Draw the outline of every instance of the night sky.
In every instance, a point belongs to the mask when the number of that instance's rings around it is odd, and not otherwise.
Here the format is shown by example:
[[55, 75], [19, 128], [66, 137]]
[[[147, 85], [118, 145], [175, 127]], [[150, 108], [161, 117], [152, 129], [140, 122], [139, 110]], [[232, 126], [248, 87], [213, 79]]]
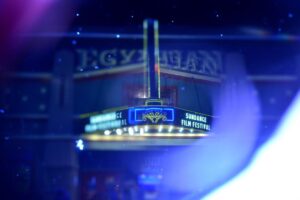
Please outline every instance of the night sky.
[[274, 33], [286, 33], [295, 34], [299, 32], [300, 6], [300, 1], [269, 0], [259, 1], [258, 0], [252, 1], [223, 0], [199, 1], [186, 0], [184, 1], [172, 0], [158, 1], [160, 0], [148, 1], [127, 1], [107, 0], [101, 1], [91, 0], [89, 1], [80, 1], [75, 7], [72, 27], [81, 26], [87, 27], [108, 26], [121, 26], [140, 25], [144, 18], [155, 18], [159, 20], [162, 25], [175, 26], [185, 26], [197, 28], [234, 28], [244, 26], [249, 26], [259, 28]]
[[26, 1], [16, 0], [12, 1], [6, 0], [0, 2], [0, 18], [5, 20], [0, 21], [1, 32], [0, 43], [0, 55], [3, 55], [2, 62], [10, 56], [12, 61], [17, 48], [22, 49], [22, 42], [12, 36], [16, 34], [19, 35], [38, 32], [47, 33], [59, 32], [84, 33], [92, 32], [129, 33], [141, 33], [141, 26], [144, 19], [149, 18], [154, 18], [159, 20], [160, 24], [160, 33], [177, 34], [215, 34], [226, 33], [237, 35], [241, 34], [268, 35], [298, 35], [300, 31], [300, 2], [296, 0], [291, 0], [285, 1], [281, 0], [245, 1], [232, 0], [222, 1], [224, 0], [198, 1], [187, 0], [181, 1], [175, 0], [131, 1], [109, 0], [88, 0], [40, 1], [30, 0]]

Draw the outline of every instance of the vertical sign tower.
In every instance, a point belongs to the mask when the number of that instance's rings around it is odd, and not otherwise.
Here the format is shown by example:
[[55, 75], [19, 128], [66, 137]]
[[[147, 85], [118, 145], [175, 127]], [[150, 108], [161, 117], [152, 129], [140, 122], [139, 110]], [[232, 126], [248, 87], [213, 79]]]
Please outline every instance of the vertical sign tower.
[[158, 21], [156, 20], [150, 19], [146, 19], [143, 24], [144, 32], [144, 58], [146, 62], [145, 75], [146, 73], [145, 80], [145, 88], [148, 87], [147, 90], [147, 96], [148, 98], [145, 103], [147, 105], [162, 105], [161, 95], [160, 88], [160, 77], [159, 54], [159, 41], [158, 34], [159, 36], [158, 27]]

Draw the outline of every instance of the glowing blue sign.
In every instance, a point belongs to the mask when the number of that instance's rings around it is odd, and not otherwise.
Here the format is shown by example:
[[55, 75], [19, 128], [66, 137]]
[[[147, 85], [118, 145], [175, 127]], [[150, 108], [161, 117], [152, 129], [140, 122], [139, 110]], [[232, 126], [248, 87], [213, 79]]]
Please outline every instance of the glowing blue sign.
[[140, 107], [141, 108], [133, 108], [129, 109], [129, 123], [132, 124], [147, 122], [153, 124], [155, 124], [163, 122], [173, 122], [174, 120], [174, 109], [172, 108], [152, 107], [148, 107], [144, 108]]

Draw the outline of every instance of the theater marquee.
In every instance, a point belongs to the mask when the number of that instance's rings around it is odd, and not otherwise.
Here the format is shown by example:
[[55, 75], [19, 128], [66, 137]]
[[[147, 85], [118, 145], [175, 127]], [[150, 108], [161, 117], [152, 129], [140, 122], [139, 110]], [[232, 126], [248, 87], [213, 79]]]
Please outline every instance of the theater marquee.
[[[86, 115], [81, 117], [82, 121], [82, 133], [93, 135], [108, 136], [112, 136], [118, 138], [125, 136], [132, 139], [136, 136], [165, 137], [200, 137], [208, 135], [211, 132], [212, 116], [171, 106], [164, 105], [161, 96], [161, 92], [160, 71], [161, 67], [197, 74], [203, 74], [209, 76], [219, 76], [221, 69], [221, 64], [220, 53], [213, 51], [204, 51], [198, 50], [190, 51], [168, 50], [159, 51], [158, 26], [158, 21], [149, 19], [144, 21], [144, 47], [143, 51], [136, 49], [112, 49], [108, 50], [86, 49], [77, 49], [78, 57], [78, 67], [81, 68], [89, 66], [93, 66], [99, 69], [104, 69], [117, 68], [127, 65], [140, 63], [141, 67], [145, 67], [144, 84], [146, 90], [144, 106], [137, 106], [122, 108], [123, 109], [112, 108], [110, 112], [105, 112], [88, 116]], [[147, 62], [144, 62], [144, 58], [147, 58]]]
[[185, 134], [210, 132], [211, 128], [212, 117], [211, 116], [174, 107], [160, 106], [141, 106], [137, 107], [133, 107], [106, 113], [98, 114], [91, 116], [82, 118], [85, 122], [82, 128], [85, 133], [92, 133], [99, 132], [108, 135], [137, 135], [151, 133], [170, 133], [174, 134], [179, 133]]

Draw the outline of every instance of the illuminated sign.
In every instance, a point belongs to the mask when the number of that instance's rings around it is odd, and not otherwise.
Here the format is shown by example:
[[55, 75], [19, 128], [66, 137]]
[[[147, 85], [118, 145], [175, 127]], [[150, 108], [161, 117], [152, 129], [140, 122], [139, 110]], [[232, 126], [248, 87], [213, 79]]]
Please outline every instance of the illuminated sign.
[[[144, 132], [145, 130], [149, 133], [163, 132], [163, 129], [169, 132], [176, 131], [181, 133], [188, 132], [188, 133], [195, 132], [209, 132], [211, 129], [212, 117], [210, 116], [178, 108], [162, 106], [141, 106], [139, 107], [133, 107], [113, 112], [100, 114], [96, 115], [90, 116], [86, 122], [84, 128], [84, 132], [89, 133], [100, 131], [111, 130], [105, 133], [111, 133], [113, 129], [117, 134], [125, 134], [127, 130], [129, 135], [132, 135], [139, 130]], [[141, 130], [137, 127], [143, 127], [143, 130]], [[121, 127], [123, 130], [121, 133]]]
[[146, 122], [152, 124], [157, 124], [160, 122], [173, 122], [174, 120], [174, 109], [172, 108], [152, 107], [147, 107], [143, 108], [133, 108], [129, 109], [129, 120], [130, 124], [133, 124], [142, 122]]
[[95, 123], [99, 123], [107, 121], [114, 120], [122, 118], [122, 113], [120, 112], [112, 112], [114, 113], [99, 114], [101, 115], [92, 116], [90, 119], [90, 123], [95, 124]]
[[89, 123], [85, 125], [84, 129], [86, 133], [87, 132], [93, 132], [110, 129], [116, 128], [127, 125], [127, 120], [122, 118], [122, 111], [117, 111], [119, 112], [115, 112], [100, 114], [96, 115], [89, 118]]
[[[160, 62], [160, 67], [163, 68], [186, 72], [202, 74], [215, 77], [219, 76], [222, 70], [221, 54], [219, 51], [209, 50], [192, 50], [188, 51], [176, 50], [160, 50], [160, 54], [159, 58]], [[143, 50], [141, 49], [119, 49], [115, 48], [109, 49], [83, 48], [76, 48], [75, 51], [77, 55], [76, 56], [78, 59], [76, 66], [76, 70], [81, 71], [86, 71], [90, 69], [106, 69], [116, 67], [121, 67], [126, 65], [130, 65], [140, 63], [144, 63]]]
[[180, 120], [180, 124], [181, 126], [195, 129], [199, 129], [207, 131], [209, 131], [211, 130], [210, 123], [208, 123], [209, 117], [207, 116], [185, 112], [184, 117], [181, 117]]

